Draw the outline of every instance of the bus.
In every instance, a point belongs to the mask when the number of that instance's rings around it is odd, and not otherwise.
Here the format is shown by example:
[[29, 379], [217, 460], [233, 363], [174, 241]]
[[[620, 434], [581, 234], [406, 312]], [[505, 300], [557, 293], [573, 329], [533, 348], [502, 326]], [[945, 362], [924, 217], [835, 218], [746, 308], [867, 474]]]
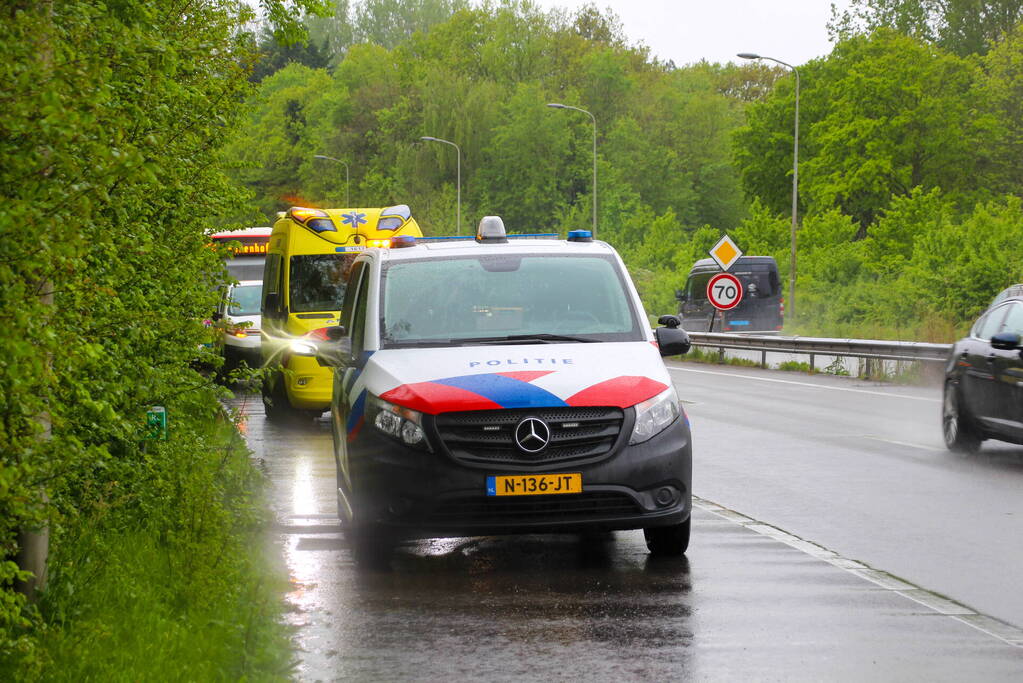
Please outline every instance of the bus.
[[226, 262], [229, 275], [235, 280], [242, 281], [261, 280], [267, 251], [272, 231], [271, 227], [254, 227], [245, 229], [215, 233], [211, 237], [211, 242], [216, 245], [223, 244], [231, 244], [230, 255]]

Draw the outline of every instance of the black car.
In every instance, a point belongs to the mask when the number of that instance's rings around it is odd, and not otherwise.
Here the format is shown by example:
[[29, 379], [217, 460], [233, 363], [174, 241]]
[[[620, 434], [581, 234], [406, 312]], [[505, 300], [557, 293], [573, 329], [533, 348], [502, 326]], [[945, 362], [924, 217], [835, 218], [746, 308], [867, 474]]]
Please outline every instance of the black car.
[[950, 450], [958, 452], [976, 452], [983, 440], [990, 438], [1023, 444], [1023, 319], [1023, 292], [1014, 292], [997, 298], [994, 303], [974, 324], [969, 334], [954, 345], [946, 369], [942, 417], [944, 441]]

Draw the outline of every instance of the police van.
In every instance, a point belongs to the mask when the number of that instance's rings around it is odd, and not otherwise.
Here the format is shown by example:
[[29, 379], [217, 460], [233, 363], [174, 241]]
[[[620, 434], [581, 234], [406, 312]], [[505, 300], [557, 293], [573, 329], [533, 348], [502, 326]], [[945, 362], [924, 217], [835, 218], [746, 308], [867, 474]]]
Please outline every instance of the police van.
[[583, 231], [522, 239], [507, 235], [500, 217], [485, 217], [475, 238], [444, 240], [397, 237], [390, 249], [369, 249], [354, 259], [338, 325], [316, 331], [316, 341], [294, 352], [311, 354], [334, 371], [332, 414], [339, 514], [357, 552], [386, 551], [397, 538], [643, 529], [651, 553], [678, 556], [689, 543], [691, 502], [691, 442], [689, 424], [661, 357], [686, 353], [690, 343], [676, 316], [664, 316], [652, 332], [635, 288], [616, 250]]
[[262, 387], [262, 399], [268, 418], [279, 420], [318, 416], [330, 406], [332, 374], [317, 364], [314, 359], [291, 353], [291, 342], [319, 328], [334, 325], [341, 314], [347, 274], [358, 254], [369, 247], [386, 248], [397, 235], [418, 236], [422, 234], [407, 205], [398, 205], [385, 208], [329, 209], [294, 207], [280, 214], [271, 234], [263, 276], [261, 311], [262, 318], [261, 355], [267, 371]]

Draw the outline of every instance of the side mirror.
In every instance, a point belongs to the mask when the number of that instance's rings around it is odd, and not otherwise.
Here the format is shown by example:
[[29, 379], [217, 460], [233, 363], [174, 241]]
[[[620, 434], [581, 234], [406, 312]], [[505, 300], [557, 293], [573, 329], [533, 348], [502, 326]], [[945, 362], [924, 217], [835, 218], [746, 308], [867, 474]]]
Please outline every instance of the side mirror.
[[1005, 350], [1013, 350], [1021, 347], [1021, 337], [1018, 333], [1004, 332], [993, 336], [990, 341], [991, 345], [994, 349]]
[[[688, 352], [691, 347], [691, 343], [688, 334], [683, 330], [676, 327], [658, 327], [654, 331], [661, 357], [678, 355], [682, 355]], [[662, 320], [666, 318], [675, 316], [662, 316]]]
[[270, 317], [278, 316], [280, 305], [280, 294], [275, 292], [270, 293], [267, 293], [264, 302], [264, 311], [263, 315]]
[[687, 299], [686, 293], [683, 290], [677, 289], [675, 291], [675, 297], [677, 301], [681, 302], [685, 302]]
[[319, 365], [323, 367], [339, 367], [345, 365], [351, 358], [351, 341], [344, 326], [335, 326], [322, 329], [325, 340], [316, 345], [314, 354]]
[[215, 322], [219, 321], [224, 317], [222, 313], [219, 311], [215, 311], [211, 316], [211, 320]]

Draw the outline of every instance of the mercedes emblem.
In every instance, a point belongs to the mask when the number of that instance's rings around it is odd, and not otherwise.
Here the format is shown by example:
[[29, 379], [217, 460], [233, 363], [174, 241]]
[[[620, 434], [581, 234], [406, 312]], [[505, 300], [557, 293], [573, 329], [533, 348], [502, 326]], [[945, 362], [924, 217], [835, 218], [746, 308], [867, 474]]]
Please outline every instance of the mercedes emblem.
[[541, 419], [534, 417], [527, 417], [518, 423], [515, 429], [514, 435], [516, 443], [522, 451], [532, 454], [538, 453], [547, 447], [551, 439], [550, 427]]

